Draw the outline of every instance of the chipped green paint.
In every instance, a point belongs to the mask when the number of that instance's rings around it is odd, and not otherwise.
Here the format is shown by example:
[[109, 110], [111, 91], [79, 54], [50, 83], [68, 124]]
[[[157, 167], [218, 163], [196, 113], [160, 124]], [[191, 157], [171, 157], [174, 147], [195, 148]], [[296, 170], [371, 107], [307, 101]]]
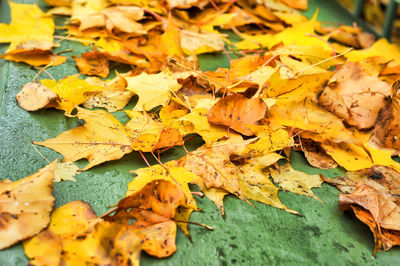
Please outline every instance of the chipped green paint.
[[[215, 227], [213, 232], [190, 224], [193, 244], [179, 231], [177, 238], [178, 251], [171, 258], [160, 260], [143, 254], [141, 258], [142, 265], [232, 265], [300, 264], [337, 265], [400, 265], [400, 248], [395, 248], [389, 252], [377, 254], [376, 260], [372, 256], [373, 238], [367, 227], [348, 215], [341, 212], [337, 206], [337, 189], [323, 183], [322, 188], [312, 190], [324, 203], [305, 197], [286, 192], [278, 192], [282, 202], [290, 208], [302, 212], [303, 218], [266, 205], [256, 203], [254, 208], [230, 195], [225, 199], [226, 215], [225, 222], [216, 207], [207, 199], [196, 198], [198, 205], [204, 211], [193, 214], [191, 220]], [[15, 96], [23, 84], [32, 80], [37, 71], [22, 63], [11, 63], [0, 60], [0, 177], [17, 180], [35, 172], [46, 164], [30, 145], [30, 141], [42, 141], [81, 124], [78, 120], [64, 117], [61, 111], [47, 110], [29, 113], [19, 108], [16, 103]], [[84, 200], [92, 205], [97, 214], [105, 213], [107, 207], [115, 204], [125, 193], [128, 183], [134, 176], [127, 171], [146, 166], [138, 154], [134, 152], [117, 161], [105, 163], [77, 176], [77, 182], [67, 181], [55, 184], [54, 193], [57, 207], [73, 200]], [[310, 10], [305, 14], [312, 15], [316, 8], [316, 4], [320, 4], [320, 19], [350, 23], [352, 18], [342, 12], [331, 0], [311, 1]], [[17, 245], [0, 252], [0, 265], [26, 265], [28, 261], [24, 255], [22, 245]], [[294, 168], [312, 174], [322, 173], [328, 177], [336, 177], [344, 172], [340, 169], [321, 171], [310, 167], [300, 153], [293, 153], [291, 159]], [[49, 70], [57, 80], [65, 76], [78, 73], [70, 57], [66, 64], [54, 67]], [[205, 55], [199, 60], [203, 69], [214, 69], [218, 65], [226, 65], [227, 61], [224, 56]], [[67, 53], [67, 55], [78, 54], [89, 49], [73, 42], [64, 42], [56, 51], [73, 48], [74, 52]], [[9, 22], [9, 12], [7, 1], [0, 1], [0, 21]], [[172, 149], [162, 156], [163, 161], [178, 158], [184, 154], [181, 149]], [[48, 159], [61, 158], [58, 154], [46, 148], [37, 147]], [[124, 113], [119, 112], [115, 114], [120, 121], [125, 122], [127, 118]], [[198, 138], [192, 140], [191, 146], [196, 148], [202, 141]], [[2, 53], [7, 46], [3, 44], [0, 48]], [[34, 1], [23, 1], [29, 3]]]

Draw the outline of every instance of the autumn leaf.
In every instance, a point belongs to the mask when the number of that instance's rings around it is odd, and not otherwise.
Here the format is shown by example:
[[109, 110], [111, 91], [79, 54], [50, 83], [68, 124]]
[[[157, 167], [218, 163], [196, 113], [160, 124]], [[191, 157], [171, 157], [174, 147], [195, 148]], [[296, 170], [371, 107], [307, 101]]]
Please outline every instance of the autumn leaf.
[[315, 199], [321, 201], [320, 199], [313, 194], [311, 188], [317, 187], [321, 187], [322, 180], [319, 175], [310, 175], [303, 172], [297, 171], [292, 168], [289, 163], [279, 167], [279, 169], [271, 169], [271, 175], [274, 181], [279, 184], [282, 189], [285, 190], [290, 191], [297, 194], [307, 196]]
[[172, 125], [172, 127], [176, 128], [180, 131], [182, 135], [186, 135], [194, 133], [199, 134], [203, 139], [207, 145], [210, 145], [228, 134], [227, 133], [224, 127], [214, 125], [209, 123], [207, 116], [208, 110], [205, 108], [197, 108], [192, 110], [192, 112], [185, 115], [176, 120]]
[[72, 162], [61, 162], [57, 163], [54, 173], [54, 182], [58, 182], [66, 180], [72, 181], [76, 181], [76, 179], [74, 178], [79, 172], [79, 167], [77, 166]]
[[76, 76], [70, 76], [64, 78], [58, 82], [54, 80], [40, 80], [41, 84], [49, 88], [58, 95], [59, 98], [55, 107], [55, 108], [63, 110], [69, 115], [75, 107], [85, 102], [85, 101], [91, 97], [86, 93], [91, 92], [101, 91], [102, 87], [95, 85], [90, 84], [84, 80], [80, 79]]
[[34, 174], [14, 182], [7, 180], [1, 180], [0, 197], [0, 250], [8, 247], [20, 241], [33, 236], [38, 233], [48, 225], [50, 221], [50, 215], [55, 199], [52, 194], [54, 174], [57, 162], [55, 161]]
[[353, 125], [360, 129], [367, 129], [374, 125], [380, 111], [386, 104], [385, 98], [390, 95], [390, 88], [389, 84], [372, 75], [368, 75], [362, 67], [355, 63], [345, 63], [332, 77], [329, 84], [322, 93], [319, 99], [319, 104], [339, 117], [344, 119], [348, 124]]
[[142, 8], [134, 6], [116, 6], [103, 9], [98, 13], [91, 13], [86, 16], [79, 19], [80, 21], [79, 30], [82, 31], [92, 28], [98, 28], [104, 27], [110, 34], [114, 31], [129, 33], [133, 33], [139, 35], [148, 33], [145, 29], [142, 24], [138, 23], [137, 21], [142, 19], [144, 15], [144, 11]]
[[53, 61], [53, 65], [57, 65], [65, 62], [66, 58], [64, 57], [60, 57], [56, 58], [51, 55], [51, 51], [53, 44], [54, 23], [51, 17], [45, 15], [36, 4], [23, 4], [15, 3], [10, 1], [9, 3], [11, 10], [11, 23], [8, 25], [4, 23], [0, 23], [0, 43], [10, 42], [10, 44], [5, 54], [1, 56], [2, 58], [18, 62], [25, 62], [35, 66], [42, 65], [46, 65]]
[[235, 155], [243, 157], [250, 157], [267, 155], [275, 151], [290, 147], [293, 145], [293, 139], [289, 135], [289, 134], [286, 130], [282, 129], [273, 130], [267, 126], [261, 125], [247, 125], [248, 128], [251, 129], [258, 138], [258, 139], [253, 142], [243, 146], [239, 147], [234, 153]]
[[338, 167], [338, 163], [329, 155], [326, 152], [321, 146], [321, 144], [310, 139], [300, 139], [299, 142], [299, 147], [304, 153], [304, 155], [311, 166], [321, 169], [332, 169]]
[[[182, 166], [188, 170], [201, 178], [201, 182], [194, 183], [199, 186], [206, 194], [211, 194], [211, 200], [216, 200], [215, 203], [223, 215], [222, 200], [227, 191], [232, 194], [243, 200], [247, 201], [240, 182], [240, 173], [238, 168], [230, 161], [230, 155], [241, 146], [245, 145], [255, 140], [253, 139], [243, 141], [239, 135], [234, 139], [224, 141], [217, 143], [210, 147], [205, 146], [201, 147], [196, 150], [186, 154], [187, 155], [179, 160], [179, 165]], [[211, 188], [218, 189], [210, 191]]]
[[45, 108], [52, 105], [52, 104], [56, 104], [57, 94], [50, 89], [43, 85], [39, 83], [35, 82], [29, 82], [22, 87], [20, 92], [16, 96], [17, 104], [22, 108], [27, 111], [36, 111], [40, 109]]
[[225, 44], [222, 36], [217, 34], [211, 33], [199, 33], [186, 30], [182, 30], [181, 35], [180, 44], [184, 52], [189, 55], [194, 54], [199, 54], [213, 52], [222, 51]]
[[351, 51], [344, 56], [351, 62], [358, 62], [371, 57], [380, 57], [388, 62], [389, 61], [399, 57], [400, 53], [398, 46], [394, 44], [391, 44], [384, 38], [377, 40], [371, 47], [364, 49]]
[[80, 73], [88, 75], [96, 75], [104, 78], [108, 76], [109, 74], [109, 68], [108, 61], [106, 57], [100, 53], [96, 52], [96, 50], [95, 50], [91, 52], [90, 51], [85, 53], [80, 57], [74, 57], [74, 59], [78, 68], [80, 72]]
[[396, 195], [399, 191], [400, 179], [400, 174], [395, 170], [389, 167], [383, 166], [373, 166], [373, 167], [354, 172], [348, 172], [342, 177], [335, 179], [325, 179], [325, 181], [339, 188], [344, 194], [339, 194], [339, 206], [343, 211], [349, 208], [353, 210], [358, 218], [369, 226], [374, 235], [375, 241], [375, 248], [374, 253], [378, 251], [384, 251], [388, 250], [395, 245], [400, 245], [399, 236], [400, 226], [398, 222], [400, 217], [400, 209], [399, 205], [400, 201]]
[[249, 99], [239, 94], [237, 94], [232, 96], [228, 96], [221, 99], [210, 109], [207, 116], [209, 122], [220, 125], [224, 125], [244, 135], [250, 136], [255, 134], [245, 125], [250, 124], [256, 124], [256, 122], [264, 118], [267, 108], [266, 104], [262, 100], [257, 98], [253, 98]]
[[175, 216], [177, 208], [181, 205], [185, 204], [186, 200], [185, 194], [181, 188], [171, 182], [164, 180], [155, 180], [147, 184], [140, 190], [123, 199], [118, 203], [116, 213], [112, 216], [105, 217], [110, 221], [119, 221], [128, 224], [128, 219], [135, 219], [135, 222], [130, 225], [130, 227], [136, 229], [141, 239], [142, 249], [151, 255], [161, 258], [171, 256], [176, 250], [175, 237], [176, 239], [176, 224], [173, 220]]
[[281, 155], [275, 153], [271, 153], [266, 155], [245, 159], [243, 163], [239, 167], [241, 174], [241, 183], [245, 194], [247, 198], [253, 200], [267, 204], [272, 206], [278, 208], [282, 209], [290, 213], [297, 214], [299, 213], [292, 210], [282, 203], [278, 197], [278, 193], [279, 189], [269, 180], [269, 171], [267, 171], [267, 167], [275, 163], [280, 159], [283, 158]]
[[49, 228], [43, 231], [36, 236], [29, 240], [24, 242], [24, 247], [25, 253], [30, 260], [30, 263], [36, 265], [56, 265], [60, 264], [75, 265], [85, 263], [117, 265], [139, 265], [140, 244], [140, 240], [134, 231], [123, 225], [104, 221], [98, 218], [88, 204], [80, 201], [73, 201], [56, 209], [51, 216], [51, 222]]
[[160, 105], [165, 106], [170, 99], [170, 95], [178, 91], [182, 87], [170, 73], [166, 72], [161, 72], [157, 74], [151, 74], [141, 73], [140, 75], [131, 77], [132, 76], [124, 75], [122, 76], [127, 80], [128, 84], [127, 89], [139, 96], [139, 99], [134, 109], [134, 110], [139, 111], [148, 111]]
[[81, 170], [84, 171], [94, 166], [110, 160], [116, 160], [120, 158], [124, 155], [132, 151], [131, 145], [132, 141], [124, 127], [114, 116], [102, 110], [89, 111], [79, 107], [77, 117], [86, 121], [83, 126], [77, 127], [65, 132], [54, 138], [41, 142], [33, 142], [36, 144], [50, 148], [58, 152], [64, 156], [63, 161], [75, 161], [85, 158], [90, 162]]
[[102, 89], [86, 92], [85, 91], [84, 96], [88, 99], [82, 104], [85, 108], [92, 109], [96, 107], [100, 107], [104, 108], [109, 112], [115, 112], [124, 108], [128, 104], [134, 94], [126, 89], [127, 84], [124, 78], [119, 77], [109, 80], [103, 81], [97, 78], [92, 77], [84, 80], [88, 83], [94, 86], [100, 86]]
[[182, 136], [179, 131], [175, 128], [168, 127], [164, 127], [161, 122], [153, 120], [151, 117], [146, 114], [141, 113], [137, 111], [126, 111], [131, 120], [126, 123], [125, 128], [130, 135], [132, 139], [131, 147], [135, 150], [147, 152], [151, 152], [157, 149], [176, 146], [176, 145], [180, 145], [184, 144]]
[[355, 142], [355, 139], [351, 131], [346, 128], [343, 123], [338, 117], [324, 109], [310, 99], [307, 98], [301, 101], [284, 101], [277, 103], [271, 107], [268, 117], [269, 120], [278, 125], [283, 125], [288, 127], [297, 128], [305, 131], [309, 131], [317, 134], [315, 141], [326, 140], [331, 140], [337, 142]]
[[320, 145], [325, 151], [329, 155], [341, 166], [345, 168], [345, 169], [349, 171], [353, 171], [371, 167], [373, 164], [372, 160], [367, 151], [361, 146], [355, 144], [343, 142], [339, 143], [333, 143], [328, 141]]

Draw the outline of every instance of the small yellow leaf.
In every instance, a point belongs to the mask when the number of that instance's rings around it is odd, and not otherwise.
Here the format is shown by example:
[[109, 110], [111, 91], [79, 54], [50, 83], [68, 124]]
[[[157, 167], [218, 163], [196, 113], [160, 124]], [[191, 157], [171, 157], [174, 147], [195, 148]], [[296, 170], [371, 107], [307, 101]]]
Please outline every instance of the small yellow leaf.
[[66, 180], [72, 181], [76, 181], [77, 180], [73, 177], [76, 176], [78, 174], [79, 170], [80, 170], [78, 166], [77, 166], [72, 162], [59, 162], [61, 163], [57, 163], [56, 168], [54, 174], [54, 182], [58, 182]]
[[317, 187], [321, 187], [323, 181], [319, 175], [310, 175], [303, 172], [297, 171], [292, 168], [290, 164], [286, 164], [279, 167], [279, 170], [271, 168], [271, 175], [275, 182], [277, 182], [283, 190], [285, 190], [301, 195], [307, 196], [315, 199], [320, 201], [320, 199], [313, 194], [311, 188]]

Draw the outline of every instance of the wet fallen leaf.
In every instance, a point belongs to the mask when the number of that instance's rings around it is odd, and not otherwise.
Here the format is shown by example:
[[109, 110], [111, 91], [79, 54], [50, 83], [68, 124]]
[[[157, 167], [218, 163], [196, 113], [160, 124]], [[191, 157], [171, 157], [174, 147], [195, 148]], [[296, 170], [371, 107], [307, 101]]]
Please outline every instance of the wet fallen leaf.
[[105, 218], [110, 221], [119, 221], [128, 224], [129, 219], [135, 219], [135, 221], [129, 226], [137, 231], [141, 239], [142, 249], [151, 255], [161, 258], [171, 256], [176, 250], [175, 237], [176, 239], [176, 224], [173, 220], [175, 216], [177, 207], [185, 204], [186, 200], [183, 190], [176, 185], [166, 180], [155, 180], [147, 184], [140, 190], [123, 199], [118, 203], [116, 213]]
[[[31, 63], [33, 65], [46, 65], [53, 61], [58, 61], [52, 59], [51, 52], [53, 44], [54, 23], [52, 18], [45, 15], [36, 4], [23, 4], [15, 3], [10, 1], [11, 15], [11, 23], [8, 25], [4, 23], [0, 23], [0, 42], [9, 42], [10, 45], [2, 57], [8, 60]], [[36, 55], [37, 59], [42, 61], [41, 63], [35, 62], [30, 58], [32, 55]], [[61, 62], [62, 64], [65, 60]]]
[[325, 179], [325, 181], [339, 188], [344, 194], [339, 194], [339, 207], [343, 210], [350, 208], [353, 210], [358, 218], [369, 226], [374, 235], [375, 241], [375, 248], [374, 253], [378, 251], [384, 251], [388, 250], [395, 245], [400, 245], [399, 233], [400, 227], [398, 222], [400, 215], [400, 201], [397, 195], [400, 191], [400, 173], [390, 167], [382, 166], [373, 166], [373, 167], [354, 172], [347, 172], [344, 176], [334, 179]]
[[79, 167], [77, 166], [72, 162], [59, 162], [58, 164], [57, 162], [56, 168], [54, 172], [54, 182], [58, 182], [66, 180], [72, 181], [76, 181], [76, 179], [74, 178], [79, 172]]
[[40, 109], [48, 107], [55, 103], [57, 99], [57, 94], [50, 89], [43, 85], [39, 83], [33, 82], [29, 82], [22, 87], [20, 92], [16, 96], [17, 104], [22, 108], [27, 111], [36, 111]]
[[24, 250], [32, 265], [56, 265], [60, 264], [75, 265], [85, 263], [117, 265], [139, 265], [140, 245], [140, 239], [134, 231], [123, 225], [104, 221], [98, 218], [88, 204], [80, 201], [73, 201], [56, 209], [51, 216], [51, 222], [49, 227], [30, 240], [24, 242]]
[[306, 158], [310, 165], [317, 168], [322, 169], [332, 169], [338, 167], [338, 165], [332, 157], [326, 153], [324, 149], [321, 147], [320, 143], [318, 143], [310, 139], [300, 139], [299, 142], [299, 148], [303, 151]]
[[79, 107], [77, 117], [85, 121], [84, 125], [65, 132], [54, 138], [41, 142], [33, 142], [36, 144], [50, 148], [60, 153], [64, 156], [64, 161], [75, 161], [85, 158], [90, 162], [80, 170], [84, 171], [94, 166], [107, 161], [119, 159], [124, 155], [132, 151], [131, 145], [132, 141], [124, 127], [114, 116], [102, 110], [89, 111]]
[[275, 163], [280, 159], [284, 157], [275, 153], [271, 153], [263, 156], [253, 157], [249, 159], [244, 160], [243, 164], [239, 166], [241, 174], [241, 182], [244, 193], [247, 198], [253, 200], [267, 204], [272, 206], [278, 208], [282, 209], [290, 213], [298, 214], [298, 212], [292, 210], [282, 203], [278, 197], [278, 193], [279, 189], [269, 180], [269, 172], [267, 167]]
[[55, 199], [52, 194], [54, 174], [57, 162], [55, 161], [34, 174], [14, 182], [7, 180], [1, 180], [0, 197], [0, 250], [8, 247], [20, 241], [33, 236], [38, 233], [47, 226], [50, 221], [50, 215]]
[[64, 78], [59, 81], [51, 80], [40, 80], [41, 84], [49, 88], [58, 95], [57, 103], [54, 107], [58, 109], [64, 110], [67, 114], [71, 113], [75, 107], [85, 102], [90, 96], [89, 92], [97, 92], [103, 89], [102, 87], [95, 85], [90, 84], [84, 80], [80, 79], [76, 76], [70, 76]]

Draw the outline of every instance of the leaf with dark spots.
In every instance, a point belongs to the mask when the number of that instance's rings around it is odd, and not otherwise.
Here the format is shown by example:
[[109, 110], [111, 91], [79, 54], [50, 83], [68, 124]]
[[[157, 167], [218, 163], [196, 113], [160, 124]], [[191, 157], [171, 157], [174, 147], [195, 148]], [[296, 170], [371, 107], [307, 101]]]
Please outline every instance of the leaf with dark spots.
[[135, 222], [129, 226], [139, 233], [142, 243], [142, 249], [151, 255], [158, 257], [167, 257], [173, 254], [176, 250], [175, 240], [176, 234], [176, 224], [174, 218], [178, 207], [186, 205], [186, 197], [184, 191], [178, 186], [169, 181], [163, 180], [156, 180], [150, 182], [137, 191], [123, 199], [118, 203], [116, 211], [114, 215], [105, 217], [109, 221], [117, 221], [127, 224], [129, 219], [135, 219]]
[[0, 249], [3, 249], [38, 233], [47, 226], [50, 220], [50, 213], [52, 209], [55, 198], [52, 196], [54, 175], [57, 162], [55, 161], [34, 174], [15, 182], [3, 179], [0, 183]]

